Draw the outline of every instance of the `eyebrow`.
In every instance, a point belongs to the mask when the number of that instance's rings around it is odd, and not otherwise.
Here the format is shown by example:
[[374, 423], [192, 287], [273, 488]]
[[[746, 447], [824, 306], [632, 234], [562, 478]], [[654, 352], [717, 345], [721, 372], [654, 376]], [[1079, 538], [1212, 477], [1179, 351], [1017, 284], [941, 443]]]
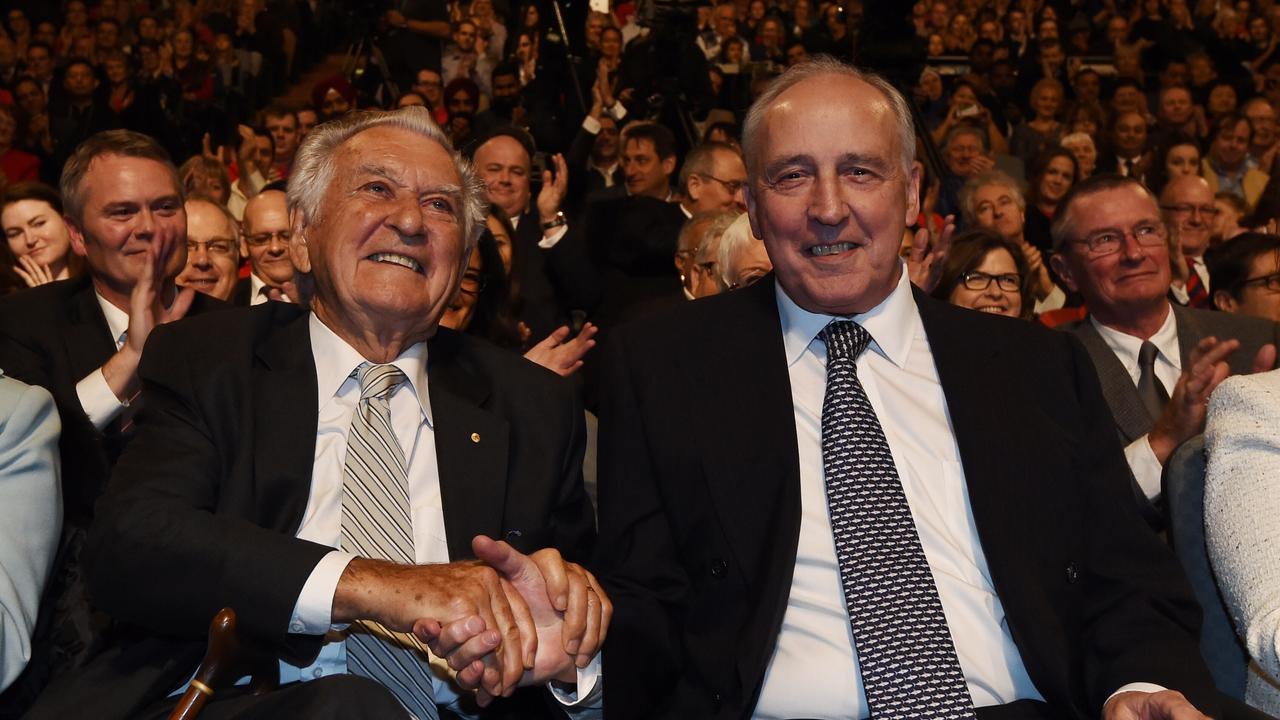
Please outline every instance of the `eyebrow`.
[[374, 175], [389, 180], [402, 187], [404, 186], [399, 173], [395, 172], [387, 166], [378, 164], [366, 164], [359, 166], [356, 173], [358, 175]]

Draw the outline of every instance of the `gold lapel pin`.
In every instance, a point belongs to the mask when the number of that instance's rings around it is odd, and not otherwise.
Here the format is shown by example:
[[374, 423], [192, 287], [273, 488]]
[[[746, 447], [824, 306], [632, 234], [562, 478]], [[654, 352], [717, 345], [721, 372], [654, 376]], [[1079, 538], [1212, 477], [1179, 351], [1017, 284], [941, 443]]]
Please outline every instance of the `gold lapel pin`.
[[479, 433], [473, 432], [470, 437], [470, 438], [473, 443], [479, 443], [481, 439]]

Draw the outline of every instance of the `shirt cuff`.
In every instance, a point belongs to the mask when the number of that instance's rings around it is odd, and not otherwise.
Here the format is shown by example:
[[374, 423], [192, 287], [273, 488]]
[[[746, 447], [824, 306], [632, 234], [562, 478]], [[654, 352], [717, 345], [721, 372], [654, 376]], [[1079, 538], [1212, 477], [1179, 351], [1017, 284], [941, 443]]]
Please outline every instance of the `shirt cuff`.
[[568, 225], [561, 225], [549, 236], [545, 236], [540, 239], [537, 246], [542, 249], [547, 250], [554, 248], [559, 241], [567, 234]]
[[120, 401], [107, 383], [101, 367], [78, 382], [76, 386], [77, 397], [83, 410], [97, 430], [101, 430], [113, 420], [128, 403]]
[[323, 635], [333, 629], [332, 620], [332, 609], [338, 583], [346, 567], [355, 556], [349, 553], [334, 550], [325, 555], [316, 565], [302, 588], [289, 623], [289, 632], [293, 634], [316, 635]]
[[1170, 291], [1175, 301], [1184, 306], [1190, 302], [1190, 297], [1185, 285], [1180, 285], [1170, 284]]
[[601, 131], [602, 127], [599, 121], [594, 117], [588, 114], [584, 119], [581, 126], [583, 130], [592, 135], [596, 135]]
[[1156, 457], [1149, 443], [1148, 435], [1144, 434], [1126, 447], [1125, 452], [1127, 462], [1135, 478], [1146, 497], [1153, 502], [1161, 495], [1161, 489], [1162, 465]]
[[627, 111], [624, 105], [619, 101], [615, 99], [615, 104], [608, 111], [609, 113], [616, 121], [621, 122], [627, 114]]
[[1152, 693], [1161, 692], [1169, 689], [1157, 684], [1142, 682], [1127, 683], [1111, 694], [1104, 702], [1104, 706], [1114, 697], [1119, 694], [1127, 692], [1139, 692]]
[[1064, 307], [1067, 299], [1064, 291], [1058, 285], [1054, 284], [1052, 290], [1044, 299], [1036, 301], [1034, 308], [1034, 312], [1038, 314]]
[[601, 701], [603, 690], [601, 659], [602, 653], [597, 652], [586, 667], [577, 669], [577, 684], [572, 690], [564, 689], [562, 684], [550, 681], [547, 686], [555, 700], [576, 720], [585, 720], [601, 715], [592, 711], [602, 711]]

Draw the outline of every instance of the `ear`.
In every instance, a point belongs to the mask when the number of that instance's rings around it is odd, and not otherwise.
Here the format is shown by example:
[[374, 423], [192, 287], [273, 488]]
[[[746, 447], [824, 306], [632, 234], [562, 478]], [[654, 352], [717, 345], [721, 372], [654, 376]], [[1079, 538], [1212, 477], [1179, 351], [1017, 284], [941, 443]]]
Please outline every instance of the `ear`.
[[763, 238], [764, 236], [761, 231], [761, 227], [758, 220], [757, 207], [757, 200], [752, 182], [748, 179], [747, 183], [743, 185], [743, 190], [744, 200], [746, 204], [749, 222], [753, 235], [758, 238]]
[[703, 185], [702, 180], [697, 174], [691, 174], [688, 179], [685, 195], [691, 200], [696, 201], [700, 198]]
[[676, 158], [674, 155], [670, 157], [662, 160], [662, 165], [664, 174], [669, 176], [675, 169], [676, 163]]
[[904, 219], [905, 225], [909, 228], [917, 222], [920, 210], [920, 194], [919, 194], [921, 179], [920, 170], [920, 165], [913, 162], [909, 173], [908, 182], [906, 215]]
[[66, 225], [71, 246], [74, 253], [81, 257], [86, 257], [86, 251], [83, 232], [76, 221], [74, 221], [70, 215], [63, 215], [64, 224]]
[[312, 267], [306, 234], [310, 228], [301, 209], [293, 209], [290, 215], [290, 224], [293, 229], [290, 244], [290, 258], [295, 268], [298, 273], [311, 273]]
[[1072, 274], [1069, 264], [1060, 252], [1052, 252], [1049, 258], [1050, 264], [1053, 269], [1067, 286], [1070, 291], [1074, 292], [1078, 292], [1078, 286]]
[[1239, 309], [1239, 303], [1227, 290], [1216, 290], [1213, 294], [1213, 303], [1218, 310], [1229, 313], [1236, 313]]

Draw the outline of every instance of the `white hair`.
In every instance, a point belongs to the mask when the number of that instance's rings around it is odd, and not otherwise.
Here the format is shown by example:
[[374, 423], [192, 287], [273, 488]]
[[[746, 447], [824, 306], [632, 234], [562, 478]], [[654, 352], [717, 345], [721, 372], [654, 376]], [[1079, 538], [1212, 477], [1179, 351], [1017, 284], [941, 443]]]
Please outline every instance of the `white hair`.
[[1092, 138], [1088, 133], [1082, 132], [1069, 133], [1060, 139], [1060, 145], [1065, 148], [1070, 148], [1074, 145], [1084, 145], [1095, 146]]
[[889, 82], [879, 75], [858, 69], [826, 55], [817, 55], [806, 61], [793, 66], [770, 83], [748, 110], [743, 124], [742, 145], [749, 174], [754, 177], [760, 172], [759, 145], [764, 116], [782, 94], [805, 80], [826, 75], [833, 75], [847, 77], [869, 84], [884, 96], [896, 120], [899, 137], [902, 167], [909, 175], [915, 156], [916, 138], [912, 114], [906, 100]]
[[736, 281], [731, 272], [732, 261], [748, 248], [753, 243], [764, 242], [753, 234], [750, 225], [749, 216], [745, 213], [741, 213], [722, 233], [718, 249], [717, 258], [720, 277], [725, 287], [733, 287]]
[[318, 126], [308, 133], [298, 149], [288, 183], [287, 200], [289, 211], [300, 210], [309, 225], [321, 217], [323, 197], [334, 176], [336, 151], [343, 143], [360, 133], [376, 127], [394, 127], [414, 132], [438, 144], [445, 149], [461, 179], [461, 205], [458, 211], [465, 249], [469, 250], [475, 245], [486, 226], [488, 204], [485, 186], [471, 164], [454, 150], [447, 136], [434, 121], [426, 107], [412, 106], [392, 111], [354, 111]]

